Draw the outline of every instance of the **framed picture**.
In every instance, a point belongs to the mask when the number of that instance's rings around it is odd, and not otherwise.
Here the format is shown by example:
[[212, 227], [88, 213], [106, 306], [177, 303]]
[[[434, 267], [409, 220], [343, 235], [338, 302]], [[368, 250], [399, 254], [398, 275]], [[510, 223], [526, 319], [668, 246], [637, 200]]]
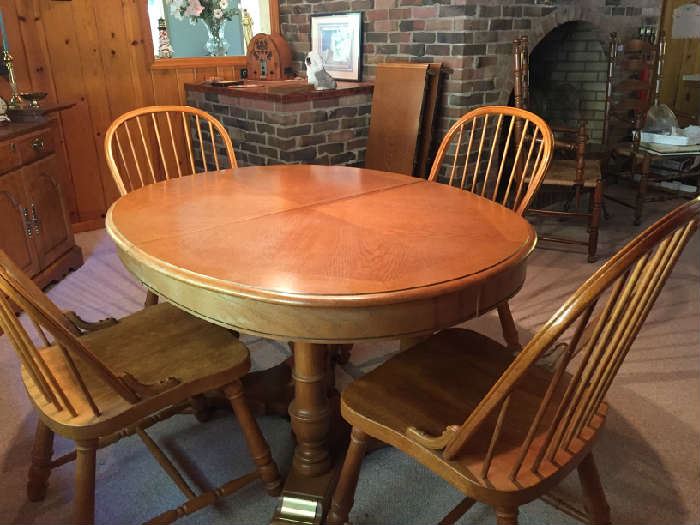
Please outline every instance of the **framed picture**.
[[324, 60], [326, 70], [334, 79], [359, 81], [361, 77], [361, 67], [362, 35], [361, 12], [325, 15], [311, 15], [311, 50], [319, 53]]

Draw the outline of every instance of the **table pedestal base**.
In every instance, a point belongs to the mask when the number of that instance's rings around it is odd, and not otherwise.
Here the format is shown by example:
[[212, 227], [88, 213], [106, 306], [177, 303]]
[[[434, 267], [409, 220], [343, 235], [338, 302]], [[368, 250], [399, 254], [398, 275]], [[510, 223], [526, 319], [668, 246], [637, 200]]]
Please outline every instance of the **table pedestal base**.
[[271, 521], [271, 525], [306, 524], [320, 525], [324, 520], [330, 505], [334, 489], [339, 475], [343, 457], [342, 453], [333, 456], [331, 469], [322, 475], [311, 477], [303, 475], [293, 469], [289, 473], [285, 481], [280, 501]]

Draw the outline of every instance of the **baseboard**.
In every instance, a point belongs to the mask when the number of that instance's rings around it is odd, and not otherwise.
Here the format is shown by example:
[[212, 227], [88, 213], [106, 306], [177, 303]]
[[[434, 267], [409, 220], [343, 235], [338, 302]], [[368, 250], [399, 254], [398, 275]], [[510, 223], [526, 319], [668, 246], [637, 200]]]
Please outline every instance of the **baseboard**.
[[73, 233], [77, 233], [91, 231], [101, 229], [105, 227], [105, 217], [100, 217], [98, 218], [92, 219], [76, 222], [72, 224], [72, 229]]

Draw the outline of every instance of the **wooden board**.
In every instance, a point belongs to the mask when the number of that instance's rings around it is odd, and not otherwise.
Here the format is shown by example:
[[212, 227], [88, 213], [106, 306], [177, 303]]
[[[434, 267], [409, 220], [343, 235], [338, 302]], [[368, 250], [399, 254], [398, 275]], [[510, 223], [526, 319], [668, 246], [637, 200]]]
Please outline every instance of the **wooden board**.
[[427, 113], [431, 121], [434, 114], [434, 101], [437, 97], [432, 91], [428, 71], [435, 67], [440, 68], [438, 64], [388, 63], [377, 65], [366, 159], [364, 164], [367, 168], [413, 175], [419, 173], [424, 176], [427, 153], [421, 145], [421, 131], [424, 125], [424, 111], [427, 91], [432, 94], [433, 105]]

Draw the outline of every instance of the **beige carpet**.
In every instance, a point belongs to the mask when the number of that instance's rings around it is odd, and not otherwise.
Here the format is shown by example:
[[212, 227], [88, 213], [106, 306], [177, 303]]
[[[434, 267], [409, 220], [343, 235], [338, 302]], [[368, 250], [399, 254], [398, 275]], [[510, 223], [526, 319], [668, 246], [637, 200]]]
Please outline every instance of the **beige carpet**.
[[[700, 523], [700, 236], [696, 236], [688, 247], [627, 360], [609, 396], [612, 408], [607, 427], [597, 449], [598, 463], [616, 524], [691, 524]], [[68, 523], [71, 509], [73, 467], [69, 464], [53, 472], [46, 501], [32, 504], [25, 500], [24, 489], [35, 419], [18, 378], [17, 362], [4, 336], [0, 340], [0, 523]], [[461, 497], [450, 486], [395, 450], [385, 449], [370, 455], [363, 465], [352, 520], [356, 524], [425, 524], [437, 522]], [[182, 503], [182, 499], [137, 440], [130, 438], [98, 454], [97, 501], [97, 523], [137, 523], [165, 509]], [[86, 256], [86, 265], [49, 290], [50, 297], [63, 309], [73, 309], [89, 319], [124, 315], [141, 307], [144, 293], [122, 267], [104, 230], [77, 236]], [[236, 424], [231, 416], [225, 413], [203, 426], [188, 416], [177, 416], [154, 432], [169, 454], [185, 467], [195, 487], [208, 487], [250, 469]], [[524, 341], [599, 264], [586, 264], [584, 255], [572, 247], [538, 248], [531, 257], [525, 289], [510, 303]], [[191, 523], [263, 524], [269, 520], [276, 502], [266, 496], [258, 482], [220, 504], [183, 521]], [[344, 384], [381, 362], [396, 349], [396, 343], [358, 344], [353, 353], [352, 362], [337, 372], [340, 385]], [[614, 217], [602, 224], [601, 257], [606, 258], [641, 228], [631, 227], [631, 211], [611, 206]], [[282, 468], [287, 469], [293, 446], [288, 421], [266, 416], [260, 423]], [[256, 369], [280, 362], [288, 354], [284, 345], [245, 336], [252, 351]], [[539, 501], [521, 508], [521, 523], [575, 523], [572, 519]], [[459, 524], [496, 523], [491, 510], [477, 504]], [[468, 325], [499, 338], [498, 318], [492, 313], [472, 322]], [[654, 206], [647, 216], [646, 224], [680, 201], [671, 201]], [[562, 490], [575, 501], [580, 501], [575, 477], [565, 484]], [[64, 452], [71, 445], [59, 439], [56, 449]], [[558, 222], [537, 228], [564, 228]]]

